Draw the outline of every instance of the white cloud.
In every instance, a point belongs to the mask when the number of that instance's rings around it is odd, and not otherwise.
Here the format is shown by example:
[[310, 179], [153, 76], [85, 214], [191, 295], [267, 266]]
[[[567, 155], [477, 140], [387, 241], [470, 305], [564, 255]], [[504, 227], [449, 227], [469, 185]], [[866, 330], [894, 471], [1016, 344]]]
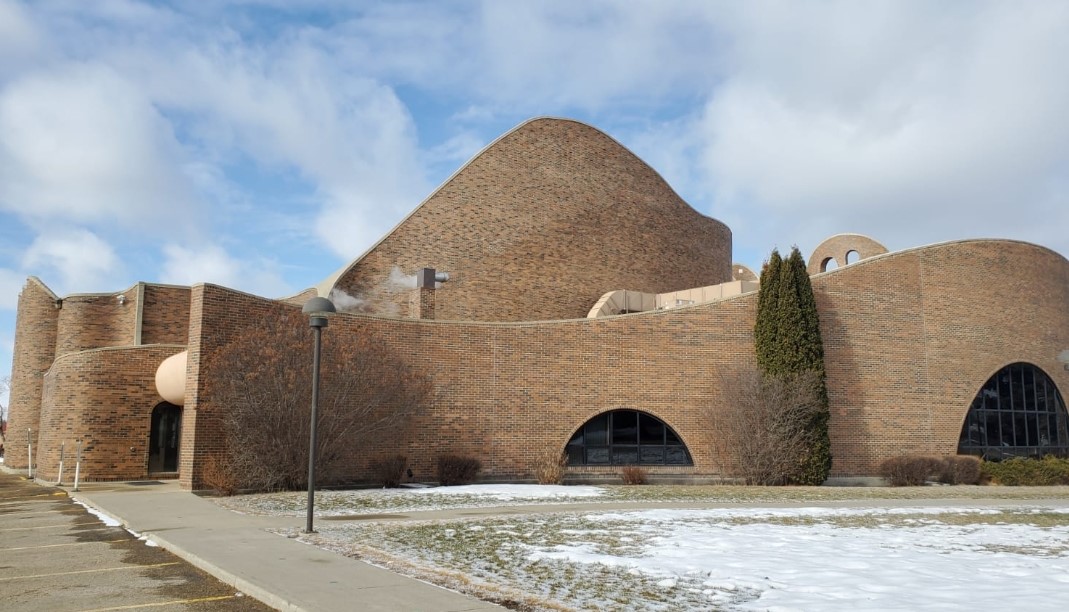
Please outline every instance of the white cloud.
[[41, 36], [30, 16], [20, 3], [9, 0], [0, 0], [0, 78], [19, 70], [22, 65], [42, 52], [42, 43]]
[[[748, 218], [770, 220], [753, 227], [782, 248], [794, 242], [811, 249], [823, 237], [842, 231], [861, 231], [896, 249], [941, 240], [980, 236], [1007, 236], [1042, 242], [1050, 237], [1046, 227], [1069, 225], [1069, 191], [1065, 190], [1069, 156], [1069, 125], [1063, 110], [1069, 106], [1069, 85], [1061, 58], [1069, 57], [1069, 5], [1049, 3], [967, 5], [946, 10], [940, 5], [846, 3], [815, 7], [786, 4], [772, 13], [747, 6], [736, 25], [732, 73], [707, 104], [704, 118], [694, 124], [706, 143], [702, 160], [718, 209], [745, 211]], [[1062, 235], [1052, 247], [1069, 253], [1069, 241]]]
[[282, 297], [294, 293], [280, 275], [277, 264], [267, 259], [258, 259], [247, 261], [236, 259], [220, 246], [212, 244], [202, 244], [194, 246], [184, 246], [176, 244], [164, 245], [165, 260], [161, 276], [162, 282], [183, 285], [205, 282], [216, 284], [272, 298]]
[[[191, 47], [182, 40], [177, 48], [146, 49], [124, 62], [124, 69], [136, 79], [158, 105], [182, 113], [201, 146], [216, 155], [243, 156], [280, 171], [292, 168], [315, 186], [320, 209], [316, 223], [309, 224], [335, 253], [349, 258], [370, 245], [369, 236], [378, 236], [421, 200], [428, 190], [412, 119], [391, 88], [361, 74], [359, 68], [327, 55], [315, 41], [287, 39], [273, 45], [253, 47], [224, 40], [200, 41]], [[352, 225], [337, 227], [339, 218]]]
[[18, 304], [18, 298], [22, 288], [25, 283], [26, 276], [17, 271], [5, 268], [0, 268], [0, 309], [15, 310]]
[[125, 265], [120, 260], [112, 246], [87, 229], [49, 228], [39, 235], [25, 252], [22, 262], [24, 269], [46, 271], [49, 278], [60, 278], [58, 283], [47, 282], [58, 295], [83, 292], [98, 292], [104, 290], [115, 290], [123, 287], [111, 286], [125, 277]]
[[0, 207], [35, 222], [57, 219], [77, 223], [116, 223], [130, 227], [158, 229], [164, 225], [169, 233], [177, 230], [194, 208], [187, 179], [181, 173], [181, 149], [168, 125], [137, 87], [106, 66], [86, 64], [64, 66], [15, 81], [0, 92]]

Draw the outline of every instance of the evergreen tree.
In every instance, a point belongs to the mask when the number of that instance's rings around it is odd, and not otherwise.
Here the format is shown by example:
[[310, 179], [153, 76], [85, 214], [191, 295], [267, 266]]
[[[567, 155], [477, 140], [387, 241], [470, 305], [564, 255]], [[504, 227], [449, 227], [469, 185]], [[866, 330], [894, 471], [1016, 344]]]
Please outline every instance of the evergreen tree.
[[759, 367], [766, 372], [777, 370], [779, 361], [777, 357], [778, 335], [779, 331], [778, 318], [778, 306], [780, 290], [780, 270], [782, 266], [782, 260], [778, 250], [773, 249], [769, 259], [764, 265], [762, 269], [756, 320], [754, 332], [756, 356]]
[[829, 412], [823, 346], [816, 303], [809, 275], [806, 269], [805, 262], [798, 248], [794, 247], [781, 270], [784, 277], [781, 303], [787, 312], [781, 314], [784, 321], [788, 322], [788, 328], [780, 333], [792, 339], [784, 344], [785, 354], [785, 373], [813, 372], [815, 376], [816, 395], [820, 402], [820, 409], [812, 417], [808, 425], [811, 435], [810, 452], [798, 476], [798, 484], [821, 484], [826, 480], [831, 468], [830, 440], [828, 430]]
[[828, 432], [828, 401], [825, 380], [822, 339], [820, 333], [818, 314], [810, 280], [800, 251], [795, 246], [785, 261], [775, 249], [762, 272], [757, 316], [754, 332], [757, 363], [766, 375], [787, 379], [805, 372], [813, 372], [821, 407], [806, 426], [810, 433], [810, 447], [806, 457], [796, 474], [787, 475], [790, 481], [799, 484], [820, 484], [826, 479], [831, 467], [830, 443]]

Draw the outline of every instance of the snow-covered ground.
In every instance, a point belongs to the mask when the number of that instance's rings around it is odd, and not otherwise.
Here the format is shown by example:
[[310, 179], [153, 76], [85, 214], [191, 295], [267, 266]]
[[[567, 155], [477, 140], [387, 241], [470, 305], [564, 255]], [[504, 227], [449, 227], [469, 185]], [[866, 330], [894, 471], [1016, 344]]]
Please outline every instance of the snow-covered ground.
[[827, 508], [755, 509], [740, 510], [650, 510], [627, 512], [558, 514], [442, 522], [321, 525], [315, 543], [348, 554], [353, 554], [450, 587], [469, 591], [491, 599], [520, 601], [534, 609], [680, 610], [685, 609], [792, 610], [1064, 610], [1069, 599], [1069, 509], [900, 508], [890, 509]]

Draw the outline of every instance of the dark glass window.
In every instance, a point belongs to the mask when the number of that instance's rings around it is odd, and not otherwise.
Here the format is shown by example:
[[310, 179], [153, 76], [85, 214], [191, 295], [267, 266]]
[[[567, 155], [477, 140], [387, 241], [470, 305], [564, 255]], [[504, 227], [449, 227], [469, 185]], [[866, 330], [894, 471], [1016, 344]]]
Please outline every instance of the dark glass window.
[[1069, 456], [1069, 419], [1063, 399], [1053, 382], [1042, 369], [1027, 363], [1014, 363], [1004, 368], [991, 377], [978, 392], [970, 407], [959, 438], [958, 453], [977, 455], [994, 460], [1018, 456], [1042, 456], [1046, 455]]
[[596, 416], [579, 428], [568, 443], [567, 450], [570, 465], [693, 465], [690, 455], [677, 434], [661, 420], [649, 414], [633, 410], [616, 410]]

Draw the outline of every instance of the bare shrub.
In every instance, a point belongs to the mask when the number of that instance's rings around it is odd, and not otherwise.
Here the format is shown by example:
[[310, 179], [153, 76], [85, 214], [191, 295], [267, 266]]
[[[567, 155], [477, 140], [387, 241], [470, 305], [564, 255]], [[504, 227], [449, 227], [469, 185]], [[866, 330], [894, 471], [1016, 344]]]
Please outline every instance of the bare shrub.
[[408, 458], [404, 455], [398, 454], [391, 456], [374, 460], [369, 463], [369, 472], [374, 480], [382, 484], [384, 488], [395, 488], [399, 487], [405, 476], [408, 465]]
[[[295, 489], [306, 488], [310, 419], [313, 337], [305, 317], [294, 311], [249, 327], [209, 357], [211, 366], [204, 370], [213, 373], [211, 393], [222, 408], [222, 422], [231, 470], [241, 488], [260, 490]], [[346, 460], [351, 450], [365, 445], [369, 441], [392, 436], [400, 438], [413, 413], [429, 397], [431, 383], [398, 358], [385, 343], [367, 333], [342, 335], [341, 330], [323, 332], [316, 451], [319, 484], [331, 484], [355, 479]]]
[[219, 495], [226, 496], [233, 496], [238, 490], [238, 480], [231, 467], [215, 455], [209, 455], [205, 461], [202, 474], [203, 481], [205, 485]]
[[626, 485], [642, 485], [648, 483], [648, 474], [646, 470], [638, 466], [624, 466], [620, 473], [622, 481]]
[[724, 391], [726, 405], [723, 411], [711, 411], [710, 415], [715, 421], [724, 441], [722, 450], [734, 467], [735, 474], [747, 484], [766, 485], [784, 485], [798, 480], [806, 468], [806, 462], [816, 434], [808, 425], [824, 409], [819, 394], [819, 375], [811, 372], [774, 376], [763, 374], [756, 366], [748, 365], [721, 377], [721, 386]]
[[881, 475], [887, 478], [892, 486], [920, 486], [939, 475], [943, 469], [944, 463], [942, 459], [929, 456], [909, 455], [888, 458], [881, 463], [879, 469]]
[[481, 469], [481, 462], [477, 459], [470, 457], [455, 455], [443, 455], [438, 458], [438, 480], [442, 486], [466, 485], [472, 483]]
[[981, 476], [981, 460], [976, 456], [959, 455], [945, 457], [942, 461], [942, 466], [937, 476], [939, 482], [947, 484], [965, 484], [974, 485], [979, 483]]
[[551, 448], [547, 448], [536, 458], [534, 472], [538, 484], [562, 484], [568, 463], [568, 457], [566, 452], [560, 451], [556, 451]]

